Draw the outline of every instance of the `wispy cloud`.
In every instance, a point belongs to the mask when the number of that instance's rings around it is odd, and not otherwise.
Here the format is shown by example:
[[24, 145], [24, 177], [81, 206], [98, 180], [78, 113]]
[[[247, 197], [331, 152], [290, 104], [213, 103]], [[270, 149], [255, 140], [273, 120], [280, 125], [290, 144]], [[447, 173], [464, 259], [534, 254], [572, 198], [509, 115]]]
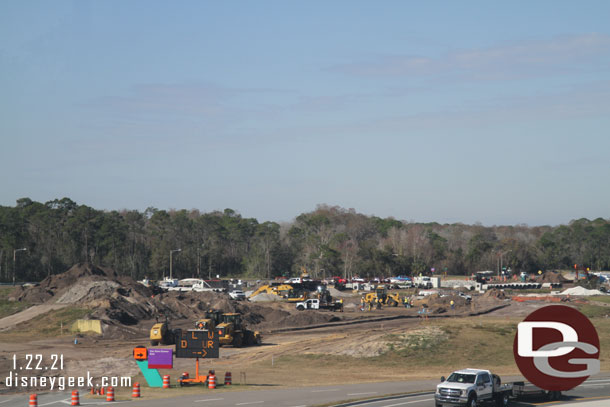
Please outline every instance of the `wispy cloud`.
[[412, 55], [391, 55], [379, 56], [377, 60], [338, 65], [330, 68], [334, 71], [361, 76], [402, 76], [407, 75], [427, 77], [442, 75], [456, 76], [462, 79], [468, 77], [475, 79], [499, 80], [577, 71], [592, 69], [591, 64], [603, 63], [604, 68], [610, 67], [610, 35], [594, 34], [560, 37], [549, 40], [533, 40], [487, 48], [459, 50], [435, 57]]

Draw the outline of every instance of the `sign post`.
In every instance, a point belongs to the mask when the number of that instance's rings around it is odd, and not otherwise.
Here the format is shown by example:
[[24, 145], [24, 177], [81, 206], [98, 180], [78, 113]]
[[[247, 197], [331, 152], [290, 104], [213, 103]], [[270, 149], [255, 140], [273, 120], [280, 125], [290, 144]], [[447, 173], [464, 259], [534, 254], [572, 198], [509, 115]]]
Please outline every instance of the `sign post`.
[[182, 385], [194, 383], [205, 383], [208, 379], [207, 375], [200, 376], [199, 371], [199, 359], [219, 358], [219, 338], [215, 331], [211, 330], [189, 330], [179, 332], [176, 337], [176, 358], [196, 358], [195, 375], [193, 378], [185, 377], [180, 378], [178, 382]]

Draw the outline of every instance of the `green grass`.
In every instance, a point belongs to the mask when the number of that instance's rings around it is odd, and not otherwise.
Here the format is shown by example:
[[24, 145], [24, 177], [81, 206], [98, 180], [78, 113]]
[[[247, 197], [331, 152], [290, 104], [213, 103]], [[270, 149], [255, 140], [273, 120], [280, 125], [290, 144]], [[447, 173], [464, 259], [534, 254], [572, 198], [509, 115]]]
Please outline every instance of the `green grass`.
[[600, 296], [595, 296], [589, 297], [589, 300], [592, 301], [601, 302], [610, 304], [610, 295], [604, 295]]
[[28, 308], [31, 304], [26, 302], [10, 301], [9, 302], [8, 297], [10, 293], [13, 289], [13, 287], [0, 287], [0, 319], [14, 314]]
[[603, 306], [587, 304], [579, 306], [579, 311], [589, 318], [605, 318], [610, 317], [610, 308]]

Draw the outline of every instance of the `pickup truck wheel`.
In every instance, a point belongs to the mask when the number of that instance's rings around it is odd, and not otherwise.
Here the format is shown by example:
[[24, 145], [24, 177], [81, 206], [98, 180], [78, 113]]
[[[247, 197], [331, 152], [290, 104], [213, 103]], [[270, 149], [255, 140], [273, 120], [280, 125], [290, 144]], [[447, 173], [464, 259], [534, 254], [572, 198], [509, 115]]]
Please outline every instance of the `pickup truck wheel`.
[[476, 395], [472, 395], [468, 397], [467, 407], [477, 407], [478, 405]]
[[510, 400], [509, 395], [505, 393], [497, 397], [496, 402], [497, 407], [505, 407], [509, 406]]
[[297, 308], [297, 310], [302, 311], [305, 309], [303, 305], [298, 305]]

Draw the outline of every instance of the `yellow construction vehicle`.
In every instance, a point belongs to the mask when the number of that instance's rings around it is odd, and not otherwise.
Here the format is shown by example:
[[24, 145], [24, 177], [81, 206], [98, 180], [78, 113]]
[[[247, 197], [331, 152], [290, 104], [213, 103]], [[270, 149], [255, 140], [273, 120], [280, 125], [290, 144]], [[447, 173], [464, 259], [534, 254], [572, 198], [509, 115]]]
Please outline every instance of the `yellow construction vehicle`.
[[195, 324], [195, 328], [201, 330], [214, 330], [216, 326], [222, 322], [222, 311], [213, 309], [209, 309], [211, 310], [206, 311], [205, 316], [197, 321]]
[[231, 345], [235, 347], [240, 347], [244, 345], [260, 345], [262, 340], [260, 332], [246, 329], [241, 319], [241, 315], [238, 313], [224, 313], [222, 316], [222, 322], [216, 326], [216, 331], [219, 336], [219, 342], [220, 346], [225, 345]]
[[279, 285], [264, 285], [260, 287], [247, 297], [251, 298], [257, 295], [264, 293], [276, 295], [284, 298], [288, 297], [293, 289], [292, 285], [283, 284]]
[[380, 285], [376, 287], [375, 292], [367, 293], [363, 298], [364, 304], [377, 304], [391, 306], [396, 307], [401, 301], [398, 293], [388, 293], [385, 285]]
[[175, 343], [175, 332], [170, 328], [168, 319], [166, 318], [164, 322], [159, 322], [158, 319], [151, 329], [150, 332], [150, 342], [152, 346], [163, 345], [171, 345]]

